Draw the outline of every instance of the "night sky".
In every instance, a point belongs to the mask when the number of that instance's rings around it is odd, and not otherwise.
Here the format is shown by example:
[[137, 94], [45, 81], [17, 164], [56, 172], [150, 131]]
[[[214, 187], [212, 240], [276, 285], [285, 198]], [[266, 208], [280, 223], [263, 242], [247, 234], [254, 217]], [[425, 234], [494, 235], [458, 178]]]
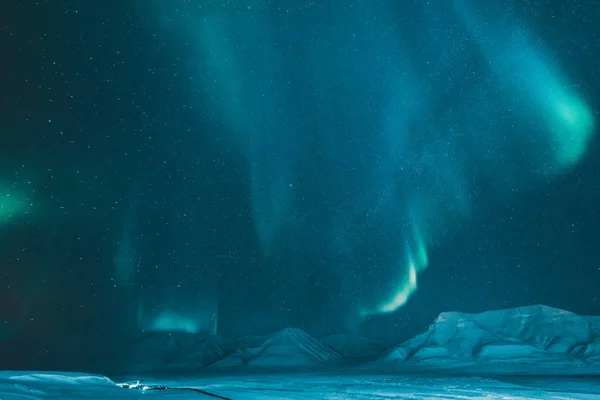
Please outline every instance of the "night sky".
[[441, 311], [473, 312], [541, 303], [583, 314], [600, 315], [600, 147], [597, 133], [600, 117], [600, 9], [596, 0], [552, 1], [351, 1], [183, 0], [115, 1], [6, 0], [0, 6], [0, 368], [64, 367], [118, 352], [122, 339], [144, 331], [175, 329], [234, 337], [294, 326], [317, 336], [348, 331], [392, 344], [424, 330]]

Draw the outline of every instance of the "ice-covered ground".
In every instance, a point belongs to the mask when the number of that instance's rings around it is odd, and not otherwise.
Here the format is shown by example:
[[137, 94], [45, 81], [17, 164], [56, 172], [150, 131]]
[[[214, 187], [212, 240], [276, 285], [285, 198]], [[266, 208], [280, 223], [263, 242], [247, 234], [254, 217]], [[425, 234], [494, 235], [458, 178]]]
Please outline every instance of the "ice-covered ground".
[[597, 378], [523, 377], [482, 378], [468, 377], [437, 377], [425, 375], [365, 375], [291, 374], [212, 376], [189, 378], [147, 379], [142, 382], [146, 386], [161, 385], [170, 389], [164, 390], [144, 390], [121, 388], [113, 381], [103, 376], [66, 373], [0, 371], [0, 400], [73, 399], [205, 399], [215, 398], [240, 400], [253, 399], [378, 399], [388, 398], [411, 399], [600, 399], [600, 383]]

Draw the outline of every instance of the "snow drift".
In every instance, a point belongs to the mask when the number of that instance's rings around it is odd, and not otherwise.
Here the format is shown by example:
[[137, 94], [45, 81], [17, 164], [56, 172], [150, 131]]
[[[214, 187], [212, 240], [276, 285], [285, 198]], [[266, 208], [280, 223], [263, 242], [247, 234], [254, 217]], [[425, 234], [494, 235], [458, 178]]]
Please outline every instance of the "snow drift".
[[33, 371], [0, 371], [0, 399], [9, 400], [65, 399], [99, 398], [100, 396], [90, 396], [90, 393], [103, 393], [102, 398], [123, 398], [122, 394], [128, 394], [108, 378], [102, 375], [67, 372]]
[[545, 306], [536, 305], [511, 309], [491, 311], [478, 314], [468, 314], [457, 312], [441, 313], [427, 331], [386, 352], [380, 361], [422, 367], [445, 368], [490, 364], [520, 366], [523, 371], [534, 373], [530, 368], [532, 364], [541, 368], [546, 367], [559, 368], [561, 373], [574, 372], [583, 372], [589, 368], [600, 370], [599, 358], [600, 352], [600, 318], [579, 316], [569, 312]]

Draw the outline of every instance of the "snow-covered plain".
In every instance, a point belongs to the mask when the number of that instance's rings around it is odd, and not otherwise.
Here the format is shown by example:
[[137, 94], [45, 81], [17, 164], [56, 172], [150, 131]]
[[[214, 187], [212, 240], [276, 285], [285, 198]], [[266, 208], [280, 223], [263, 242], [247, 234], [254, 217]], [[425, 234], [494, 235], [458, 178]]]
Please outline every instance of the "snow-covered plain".
[[500, 379], [468, 377], [437, 377], [425, 375], [353, 375], [301, 374], [241, 375], [194, 378], [146, 379], [143, 384], [148, 386], [159, 385], [170, 387], [166, 390], [143, 390], [123, 388], [103, 376], [68, 373], [30, 372], [5, 371], [0, 374], [0, 400], [108, 399], [205, 399], [215, 398], [240, 400], [259, 399], [380, 399], [384, 398], [417, 399], [600, 399], [600, 385], [597, 379], [590, 378], [522, 377], [504, 377]]

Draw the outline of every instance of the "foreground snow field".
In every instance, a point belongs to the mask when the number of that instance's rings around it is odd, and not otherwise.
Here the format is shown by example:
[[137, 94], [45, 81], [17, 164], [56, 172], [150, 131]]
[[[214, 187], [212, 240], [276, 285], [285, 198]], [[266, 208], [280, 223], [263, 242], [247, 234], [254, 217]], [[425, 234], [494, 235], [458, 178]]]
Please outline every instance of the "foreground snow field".
[[5, 371], [0, 373], [0, 400], [73, 399], [219, 399], [340, 399], [377, 399], [388, 398], [411, 399], [600, 399], [600, 384], [597, 378], [525, 377], [480, 378], [472, 377], [438, 377], [423, 375], [357, 375], [293, 374], [253, 375], [222, 376], [191, 378], [147, 379], [141, 382], [149, 388], [161, 386], [167, 390], [147, 390], [123, 388], [104, 376], [68, 373]]

